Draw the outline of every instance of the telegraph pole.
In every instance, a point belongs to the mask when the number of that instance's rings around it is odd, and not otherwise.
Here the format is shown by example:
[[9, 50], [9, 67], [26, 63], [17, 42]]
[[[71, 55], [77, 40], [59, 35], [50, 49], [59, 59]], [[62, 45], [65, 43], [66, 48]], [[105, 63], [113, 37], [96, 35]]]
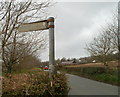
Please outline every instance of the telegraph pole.
[[54, 43], [54, 19], [55, 18], [52, 17], [48, 18], [48, 22], [49, 34], [49, 78], [51, 79], [53, 74], [57, 73], [56, 72], [55, 63], [55, 56]]

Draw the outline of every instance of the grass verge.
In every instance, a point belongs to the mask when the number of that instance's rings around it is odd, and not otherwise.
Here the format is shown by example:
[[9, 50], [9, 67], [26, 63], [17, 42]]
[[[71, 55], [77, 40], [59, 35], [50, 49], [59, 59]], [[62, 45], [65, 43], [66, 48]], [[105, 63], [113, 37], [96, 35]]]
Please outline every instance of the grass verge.
[[104, 69], [97, 67], [83, 67], [85, 68], [77, 67], [78, 68], [74, 67], [64, 67], [63, 66], [62, 71], [67, 73], [76, 75], [90, 79], [106, 83], [118, 86], [120, 86], [120, 78], [118, 76], [118, 70], [108, 70], [110, 71], [106, 73], [105, 71], [107, 71], [103, 68]]

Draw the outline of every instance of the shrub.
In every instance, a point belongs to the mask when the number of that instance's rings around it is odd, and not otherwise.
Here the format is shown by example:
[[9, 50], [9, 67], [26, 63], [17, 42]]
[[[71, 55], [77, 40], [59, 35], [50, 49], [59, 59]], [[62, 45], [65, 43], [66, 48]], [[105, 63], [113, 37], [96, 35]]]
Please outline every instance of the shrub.
[[104, 67], [64, 67], [64, 69], [68, 72], [74, 71], [78, 72], [82, 74], [102, 74], [106, 72], [106, 71]]
[[[44, 95], [49, 96], [49, 95], [53, 96], [54, 95], [67, 95], [67, 94], [69, 90], [69, 88], [67, 82], [66, 76], [63, 74], [58, 74], [54, 76], [53, 75], [53, 79], [51, 82], [50, 79], [48, 77], [48, 73], [46, 72], [38, 71], [40, 72], [36, 71], [34, 71], [24, 74], [8, 75], [7, 77], [3, 77], [2, 90], [2, 94], [3, 96], [10, 95], [37, 95], [41, 96]], [[52, 81], [52, 85], [51, 87], [51, 83]]]
[[83, 68], [83, 73], [90, 74], [101, 74], [105, 73], [105, 68], [99, 67], [86, 67], [88, 68]]
[[55, 94], [53, 95], [67, 95], [68, 91], [69, 93], [69, 88], [67, 82], [67, 77], [66, 79], [65, 74], [59, 74], [55, 76], [53, 76], [53, 86], [54, 92]]

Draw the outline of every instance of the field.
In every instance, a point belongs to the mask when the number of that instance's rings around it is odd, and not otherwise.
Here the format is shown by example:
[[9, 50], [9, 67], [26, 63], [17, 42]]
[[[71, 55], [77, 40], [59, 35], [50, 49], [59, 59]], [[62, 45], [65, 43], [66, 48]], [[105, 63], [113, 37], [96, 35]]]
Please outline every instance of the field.
[[[64, 67], [105, 67], [103, 63], [87, 63], [89, 64], [85, 64], [73, 65], [67, 65]], [[108, 63], [108, 66], [111, 68], [117, 68], [118, 66], [118, 61], [112, 61]]]

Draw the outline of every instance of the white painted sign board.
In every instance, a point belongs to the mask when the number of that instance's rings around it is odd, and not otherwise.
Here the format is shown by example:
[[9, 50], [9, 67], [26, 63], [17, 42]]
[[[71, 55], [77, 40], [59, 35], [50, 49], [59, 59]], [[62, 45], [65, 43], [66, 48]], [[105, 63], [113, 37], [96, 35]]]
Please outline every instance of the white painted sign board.
[[29, 23], [25, 23], [20, 25], [18, 29], [19, 32], [26, 32], [35, 31], [48, 29], [48, 24], [46, 20], [42, 20], [44, 21], [40, 21]]

